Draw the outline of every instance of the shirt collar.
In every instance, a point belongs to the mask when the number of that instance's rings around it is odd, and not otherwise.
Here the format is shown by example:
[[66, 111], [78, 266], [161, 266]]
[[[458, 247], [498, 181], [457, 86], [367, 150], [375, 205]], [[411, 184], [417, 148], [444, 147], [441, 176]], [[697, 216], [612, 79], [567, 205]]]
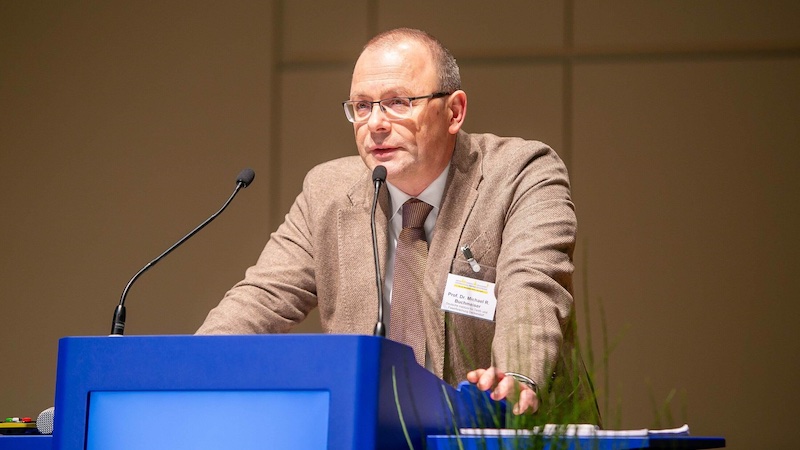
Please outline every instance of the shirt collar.
[[416, 198], [429, 204], [438, 212], [445, 189], [450, 164], [449, 162], [440, 175], [426, 188], [418, 196], [414, 197], [407, 194], [387, 181], [386, 184], [390, 195], [392, 208], [394, 212], [393, 216], [399, 212], [403, 204], [408, 200], [412, 198]]

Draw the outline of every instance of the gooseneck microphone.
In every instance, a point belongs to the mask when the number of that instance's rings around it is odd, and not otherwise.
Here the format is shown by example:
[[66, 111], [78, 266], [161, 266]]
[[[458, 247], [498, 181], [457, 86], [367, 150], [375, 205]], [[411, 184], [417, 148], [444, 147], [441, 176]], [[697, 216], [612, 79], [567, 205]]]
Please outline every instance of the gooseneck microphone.
[[387, 176], [387, 171], [384, 166], [378, 165], [373, 169], [372, 177], [374, 184], [374, 194], [371, 211], [371, 225], [373, 252], [375, 269], [375, 276], [378, 298], [378, 316], [374, 331], [374, 336], [385, 337], [386, 333], [383, 315], [383, 293], [377, 239], [375, 214], [380, 188], [385, 181]]
[[255, 175], [254, 170], [247, 168], [241, 171], [236, 180], [236, 186], [232, 194], [219, 210], [153, 260], [146, 265], [133, 276], [123, 290], [119, 303], [114, 312], [111, 332], [111, 336], [122, 336], [124, 332], [126, 316], [125, 301], [127, 295], [132, 285], [141, 275], [182, 244], [202, 229], [223, 212], [242, 188], [245, 188], [253, 182]]

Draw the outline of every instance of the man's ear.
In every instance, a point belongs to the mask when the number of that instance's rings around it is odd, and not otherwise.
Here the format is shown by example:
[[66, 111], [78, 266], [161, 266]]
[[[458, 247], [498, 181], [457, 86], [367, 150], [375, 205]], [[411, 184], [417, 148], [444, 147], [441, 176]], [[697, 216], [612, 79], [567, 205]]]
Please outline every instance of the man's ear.
[[454, 135], [460, 130], [465, 119], [467, 108], [467, 98], [466, 93], [462, 90], [456, 90], [448, 99], [448, 103], [450, 118], [448, 132]]

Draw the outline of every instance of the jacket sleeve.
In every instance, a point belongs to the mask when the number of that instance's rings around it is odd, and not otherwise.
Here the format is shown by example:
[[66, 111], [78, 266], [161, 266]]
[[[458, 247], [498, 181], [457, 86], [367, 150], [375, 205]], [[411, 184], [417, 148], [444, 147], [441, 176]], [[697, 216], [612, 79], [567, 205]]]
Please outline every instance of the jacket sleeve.
[[288, 332], [292, 326], [302, 321], [317, 304], [312, 228], [308, 219], [311, 215], [311, 190], [309, 186], [309, 177], [305, 177], [303, 193], [297, 197], [283, 223], [271, 236], [255, 265], [247, 269], [244, 279], [227, 292], [217, 307], [211, 310], [196, 334], [233, 334], [278, 333]]
[[576, 239], [576, 220], [566, 167], [552, 149], [542, 145], [524, 159], [517, 175], [510, 182], [512, 189], [508, 200], [497, 263], [496, 293], [498, 300], [492, 353], [494, 365], [502, 370], [520, 373], [532, 378], [539, 387], [547, 383], [572, 344], [568, 328], [573, 316], [572, 276], [574, 269], [572, 258]]

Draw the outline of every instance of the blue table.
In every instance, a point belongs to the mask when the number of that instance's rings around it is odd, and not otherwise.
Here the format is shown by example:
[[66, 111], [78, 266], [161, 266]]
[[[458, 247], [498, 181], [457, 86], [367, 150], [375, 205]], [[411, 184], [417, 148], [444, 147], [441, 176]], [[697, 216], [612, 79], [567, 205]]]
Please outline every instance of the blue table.
[[537, 449], [548, 450], [554, 442], [558, 443], [552, 447], [561, 450], [577, 450], [581, 449], [602, 450], [627, 450], [646, 449], [695, 450], [721, 448], [725, 447], [725, 439], [721, 437], [679, 436], [601, 437], [561, 437], [559, 441], [551, 441], [551, 437], [529, 436], [522, 437], [506, 436], [456, 436], [435, 435], [427, 437], [427, 450], [434, 450], [514, 450]]

